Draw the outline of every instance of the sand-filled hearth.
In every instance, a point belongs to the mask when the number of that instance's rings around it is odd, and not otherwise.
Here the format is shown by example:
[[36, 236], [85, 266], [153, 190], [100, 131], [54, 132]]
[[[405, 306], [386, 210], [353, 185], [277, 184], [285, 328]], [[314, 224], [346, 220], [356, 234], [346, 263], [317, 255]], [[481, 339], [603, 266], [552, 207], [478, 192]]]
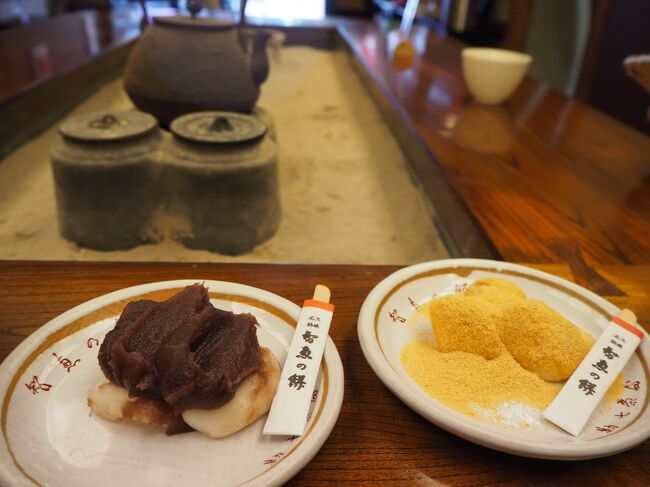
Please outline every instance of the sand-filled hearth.
[[[101, 252], [80, 248], [59, 236], [53, 183], [48, 154], [57, 136], [55, 125], [0, 162], [0, 259], [18, 259], [206, 261], [392, 264], [404, 264], [446, 257], [447, 253], [435, 229], [434, 217], [408, 171], [403, 154], [343, 52], [318, 50], [306, 47], [287, 47], [273, 63], [259, 103], [272, 113], [278, 133], [282, 222], [276, 235], [249, 253], [235, 257], [188, 249], [170, 239], [124, 251]], [[105, 109], [127, 109], [132, 106], [121, 86], [121, 79], [107, 84], [75, 109], [74, 114]]]

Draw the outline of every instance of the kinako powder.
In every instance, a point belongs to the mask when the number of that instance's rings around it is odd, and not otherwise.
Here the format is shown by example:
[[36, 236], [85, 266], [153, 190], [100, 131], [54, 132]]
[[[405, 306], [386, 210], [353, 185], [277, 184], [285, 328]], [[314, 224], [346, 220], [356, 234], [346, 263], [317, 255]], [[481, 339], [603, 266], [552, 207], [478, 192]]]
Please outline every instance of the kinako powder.
[[[482, 279], [475, 282], [463, 293], [433, 299], [421, 307], [420, 312], [429, 312], [436, 341], [414, 340], [403, 347], [400, 358], [409, 375], [432, 397], [452, 408], [473, 417], [480, 417], [479, 410], [496, 410], [502, 403], [510, 401], [527, 404], [543, 410], [552, 400], [595, 342], [595, 339], [540, 301], [527, 299], [524, 293], [512, 282], [501, 279]], [[623, 379], [620, 375], [605, 396], [605, 401], [610, 402], [623, 392]]]

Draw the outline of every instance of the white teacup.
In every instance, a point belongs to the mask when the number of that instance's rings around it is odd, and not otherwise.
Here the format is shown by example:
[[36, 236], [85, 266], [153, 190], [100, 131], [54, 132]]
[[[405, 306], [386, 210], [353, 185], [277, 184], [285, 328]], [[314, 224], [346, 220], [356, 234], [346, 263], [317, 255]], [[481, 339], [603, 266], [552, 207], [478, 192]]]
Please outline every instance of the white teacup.
[[462, 52], [462, 61], [465, 80], [470, 92], [478, 102], [493, 105], [498, 104], [507, 99], [516, 89], [525, 75], [532, 60], [531, 55], [513, 51], [491, 48], [464, 48]]

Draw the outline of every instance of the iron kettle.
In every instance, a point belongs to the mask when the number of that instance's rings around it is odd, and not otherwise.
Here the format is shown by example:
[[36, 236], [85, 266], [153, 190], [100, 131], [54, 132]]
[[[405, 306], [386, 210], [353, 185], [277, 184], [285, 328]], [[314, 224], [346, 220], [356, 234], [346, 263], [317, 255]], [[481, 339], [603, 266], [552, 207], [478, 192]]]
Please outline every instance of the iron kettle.
[[268, 64], [266, 46], [270, 34], [266, 30], [237, 26], [232, 23], [212, 18], [180, 16], [158, 17], [146, 29], [131, 51], [125, 70], [124, 86], [133, 103], [141, 110], [155, 116], [163, 127], [167, 127], [173, 119], [186, 113], [209, 110], [227, 111], [248, 113], [252, 111], [260, 93], [260, 86], [268, 76]]

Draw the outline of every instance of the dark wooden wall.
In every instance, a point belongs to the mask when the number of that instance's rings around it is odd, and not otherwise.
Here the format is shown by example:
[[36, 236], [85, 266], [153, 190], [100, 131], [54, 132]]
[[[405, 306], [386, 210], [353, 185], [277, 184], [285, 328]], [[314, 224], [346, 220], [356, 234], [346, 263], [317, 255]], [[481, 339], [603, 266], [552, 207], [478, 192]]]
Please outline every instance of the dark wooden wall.
[[646, 111], [650, 105], [650, 94], [624, 73], [623, 58], [635, 54], [650, 54], [650, 0], [617, 0], [612, 2], [605, 19], [601, 41], [595, 55], [594, 67], [590, 85], [584, 87], [584, 100], [593, 106], [645, 133], [650, 134], [650, 123], [646, 118]]
[[77, 67], [90, 57], [89, 41], [93, 43], [94, 39], [89, 39], [85, 22], [96, 23], [96, 12], [77, 12], [62, 15], [49, 19], [34, 22], [23, 26], [11, 28], [0, 32], [0, 100], [4, 100], [18, 93], [36, 82], [53, 75], [67, 72]]

